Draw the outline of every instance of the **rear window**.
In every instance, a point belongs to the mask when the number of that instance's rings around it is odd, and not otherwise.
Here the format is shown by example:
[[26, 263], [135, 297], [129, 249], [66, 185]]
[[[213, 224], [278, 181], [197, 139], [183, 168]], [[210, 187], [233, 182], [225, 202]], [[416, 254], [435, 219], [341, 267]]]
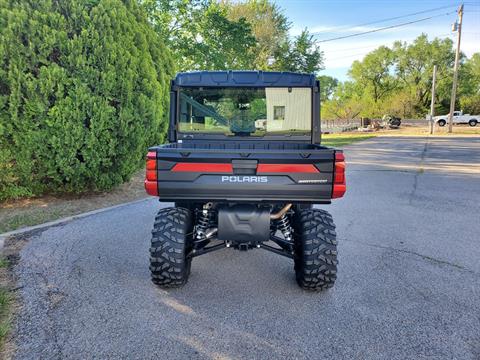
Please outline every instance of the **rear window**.
[[312, 103], [311, 88], [288, 88], [184, 88], [180, 90], [179, 95], [178, 131], [182, 132], [195, 133], [212, 133], [230, 135], [257, 136], [281, 134], [301, 134], [310, 133], [312, 120]]

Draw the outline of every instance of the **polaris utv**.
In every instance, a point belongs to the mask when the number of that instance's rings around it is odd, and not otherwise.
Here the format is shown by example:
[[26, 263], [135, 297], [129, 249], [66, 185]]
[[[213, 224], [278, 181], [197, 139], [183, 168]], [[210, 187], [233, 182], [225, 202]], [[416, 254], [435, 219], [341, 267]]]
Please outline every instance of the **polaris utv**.
[[207, 71], [201, 72], [179, 73], [171, 83], [168, 144], [151, 147], [147, 154], [145, 187], [148, 194], [159, 197], [161, 202], [174, 202], [175, 206], [160, 209], [155, 218], [150, 251], [150, 267], [153, 283], [163, 287], [180, 287], [188, 281], [192, 258], [225, 248], [231, 248], [243, 251], [259, 248], [293, 259], [297, 283], [305, 290], [322, 290], [332, 287], [336, 279], [337, 255], [335, 226], [330, 214], [325, 210], [313, 208], [313, 204], [329, 204], [333, 198], [341, 198], [345, 192], [345, 163], [342, 151], [321, 146], [319, 84], [314, 75], [284, 72], [238, 71]]

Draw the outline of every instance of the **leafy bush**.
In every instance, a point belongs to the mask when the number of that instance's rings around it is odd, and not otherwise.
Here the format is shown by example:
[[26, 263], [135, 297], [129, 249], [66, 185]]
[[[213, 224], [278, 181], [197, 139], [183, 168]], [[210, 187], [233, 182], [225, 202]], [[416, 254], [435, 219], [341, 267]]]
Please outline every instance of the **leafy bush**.
[[159, 37], [151, 28], [144, 14], [135, 1], [105, 0], [99, 1], [71, 0], [67, 1], [27, 0], [16, 1], [0, 0], [0, 199], [51, 192], [79, 192], [87, 190], [104, 190], [129, 179], [133, 172], [142, 164], [147, 146], [163, 141], [167, 123], [168, 83], [173, 74], [173, 65], [170, 54]]

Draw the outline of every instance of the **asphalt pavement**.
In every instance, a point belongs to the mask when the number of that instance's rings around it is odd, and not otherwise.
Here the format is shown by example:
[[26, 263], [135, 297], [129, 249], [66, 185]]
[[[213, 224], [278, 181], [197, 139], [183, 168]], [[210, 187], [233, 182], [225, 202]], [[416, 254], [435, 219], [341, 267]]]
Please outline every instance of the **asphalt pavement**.
[[22, 304], [14, 330], [18, 359], [114, 359], [472, 359], [480, 359], [480, 138], [433, 138], [381, 137], [355, 144], [347, 148], [347, 195], [324, 208], [331, 212], [337, 225], [339, 258], [338, 280], [334, 288], [322, 293], [309, 293], [298, 288], [295, 282], [292, 261], [260, 249], [246, 252], [226, 249], [193, 259], [191, 278], [183, 289], [165, 291], [155, 287], [149, 280], [148, 253], [150, 233], [155, 213], [161, 205], [154, 199], [118, 208], [47, 229], [30, 237], [15, 268]]

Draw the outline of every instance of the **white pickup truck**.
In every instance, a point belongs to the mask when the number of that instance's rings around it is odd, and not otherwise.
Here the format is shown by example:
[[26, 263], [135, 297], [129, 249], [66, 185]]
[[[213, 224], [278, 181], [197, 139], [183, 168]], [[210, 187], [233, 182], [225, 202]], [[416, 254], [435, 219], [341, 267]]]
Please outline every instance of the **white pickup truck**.
[[[453, 123], [456, 124], [468, 124], [471, 126], [476, 126], [480, 121], [480, 115], [475, 115], [465, 114], [464, 115], [462, 111], [454, 111], [453, 114]], [[433, 117], [433, 119], [438, 125], [442, 127], [446, 125], [448, 122], [448, 116], [450, 115], [446, 114], [448, 115], [437, 116]]]

